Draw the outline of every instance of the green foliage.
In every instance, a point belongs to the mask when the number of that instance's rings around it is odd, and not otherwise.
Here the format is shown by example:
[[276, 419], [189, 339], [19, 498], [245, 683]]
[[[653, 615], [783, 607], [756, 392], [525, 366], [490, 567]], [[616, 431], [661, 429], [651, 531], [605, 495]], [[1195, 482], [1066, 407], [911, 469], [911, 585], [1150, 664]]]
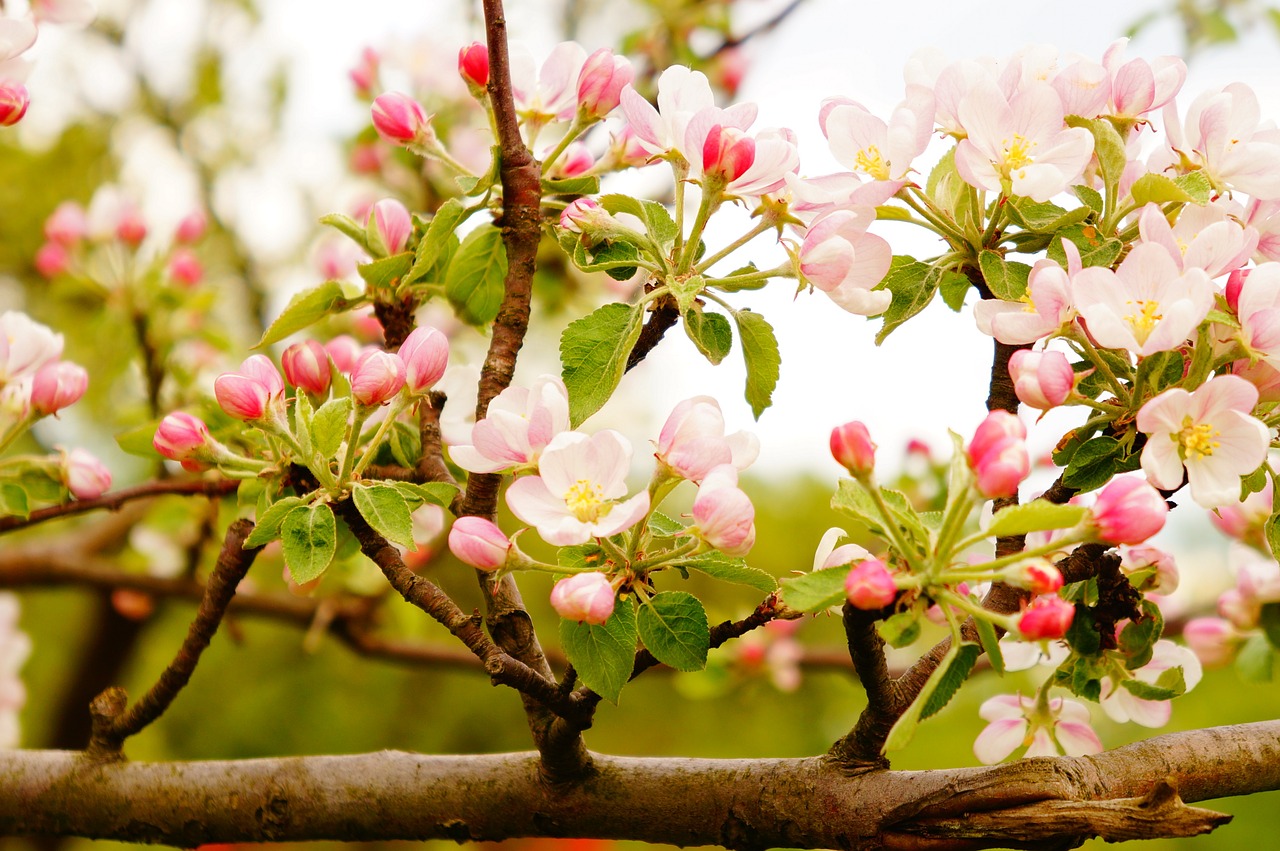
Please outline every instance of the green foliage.
[[743, 559], [729, 556], [716, 552], [710, 552], [680, 560], [676, 563], [678, 567], [695, 570], [722, 581], [749, 586], [767, 594], [777, 590], [778, 584], [775, 578], [763, 570], [747, 566]]
[[843, 602], [845, 598], [845, 582], [850, 572], [848, 565], [817, 570], [797, 576], [782, 578], [782, 599], [790, 608], [804, 612], [820, 611]]
[[979, 256], [979, 263], [984, 280], [991, 291], [997, 298], [1008, 301], [1018, 301], [1026, 292], [1028, 279], [1031, 267], [1022, 263], [1008, 261], [996, 251], [983, 250]]
[[1022, 535], [1032, 532], [1069, 528], [1078, 524], [1087, 516], [1088, 511], [1085, 507], [1053, 504], [1042, 499], [1038, 499], [1025, 504], [1006, 507], [995, 514], [985, 533], [992, 538], [1005, 536]]
[[486, 223], [467, 234], [449, 265], [445, 280], [445, 294], [465, 322], [481, 326], [493, 321], [501, 304], [507, 272], [507, 257], [500, 230], [491, 224]]
[[303, 584], [321, 576], [333, 560], [337, 544], [336, 520], [328, 504], [319, 503], [311, 506], [300, 505], [292, 509], [284, 518], [280, 526], [280, 534], [286, 566], [295, 582]]
[[742, 347], [747, 376], [745, 396], [757, 420], [772, 403], [772, 393], [779, 379], [780, 355], [778, 344], [771, 325], [761, 315], [748, 310], [740, 310], [733, 313]]
[[638, 635], [636, 614], [633, 604], [628, 601], [618, 601], [613, 613], [603, 625], [580, 623], [562, 619], [560, 625], [560, 639], [566, 655], [583, 683], [612, 703], [617, 704], [622, 689], [631, 675]]
[[386, 484], [363, 485], [359, 483], [352, 488], [352, 497], [358, 511], [371, 527], [388, 540], [411, 549], [415, 547], [410, 510], [403, 495], [394, 485]]
[[888, 273], [876, 289], [888, 290], [891, 294], [891, 303], [883, 314], [883, 324], [876, 338], [877, 345], [881, 344], [892, 331], [923, 310], [932, 300], [936, 292], [943, 286], [953, 292], [967, 290], [969, 283], [968, 278], [957, 272], [918, 261], [910, 256], [894, 256]]
[[654, 596], [639, 608], [637, 624], [639, 637], [649, 651], [662, 663], [681, 671], [702, 670], [706, 665], [710, 634], [706, 612], [699, 600], [691, 594], [681, 591], [665, 591]]
[[722, 362], [732, 348], [733, 336], [729, 322], [723, 315], [705, 311], [701, 305], [695, 304], [683, 313], [683, 326], [686, 333], [700, 353], [714, 366]]
[[347, 435], [349, 419], [353, 409], [352, 400], [348, 395], [326, 401], [315, 413], [311, 419], [310, 434], [313, 449], [323, 458], [333, 458]]
[[571, 423], [576, 427], [601, 408], [616, 389], [625, 370], [627, 358], [639, 336], [642, 326], [642, 308], [615, 303], [603, 306], [587, 316], [570, 323], [561, 336], [560, 347], [562, 374], [569, 397]]

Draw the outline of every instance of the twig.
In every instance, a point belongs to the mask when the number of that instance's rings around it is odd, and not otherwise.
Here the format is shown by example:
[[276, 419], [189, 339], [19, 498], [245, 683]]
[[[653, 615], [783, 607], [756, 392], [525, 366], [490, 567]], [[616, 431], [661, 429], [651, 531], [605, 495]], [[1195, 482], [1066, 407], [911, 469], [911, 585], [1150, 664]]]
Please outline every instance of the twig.
[[758, 26], [738, 36], [728, 38], [705, 58], [711, 58], [725, 51], [736, 47], [758, 36], [766, 33], [778, 27], [788, 17], [799, 8], [804, 0], [792, 0], [790, 2], [770, 18]]
[[654, 304], [647, 321], [642, 329], [635, 345], [628, 356], [625, 371], [629, 371], [639, 364], [658, 344], [669, 329], [675, 325], [679, 318], [678, 307], [674, 299], [668, 295], [657, 300]]
[[0, 517], [0, 533], [28, 527], [53, 519], [84, 513], [102, 508], [114, 510], [131, 501], [165, 495], [199, 495], [211, 497], [220, 497], [234, 492], [239, 485], [238, 481], [227, 479], [185, 479], [181, 480], [160, 480], [112, 492], [95, 499], [70, 502], [33, 511], [25, 518], [16, 515]]

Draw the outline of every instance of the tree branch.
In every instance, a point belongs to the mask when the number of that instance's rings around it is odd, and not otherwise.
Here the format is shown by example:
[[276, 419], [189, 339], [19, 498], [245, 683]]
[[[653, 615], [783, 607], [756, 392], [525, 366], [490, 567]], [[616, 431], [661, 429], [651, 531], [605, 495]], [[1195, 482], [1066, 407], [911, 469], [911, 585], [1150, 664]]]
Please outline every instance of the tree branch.
[[95, 499], [74, 501], [33, 511], [25, 518], [15, 515], [0, 517], [0, 533], [28, 527], [50, 520], [84, 513], [102, 508], [116, 510], [131, 501], [165, 495], [200, 495], [210, 497], [221, 497], [234, 492], [241, 483], [230, 479], [183, 479], [179, 480], [159, 480], [105, 494]]

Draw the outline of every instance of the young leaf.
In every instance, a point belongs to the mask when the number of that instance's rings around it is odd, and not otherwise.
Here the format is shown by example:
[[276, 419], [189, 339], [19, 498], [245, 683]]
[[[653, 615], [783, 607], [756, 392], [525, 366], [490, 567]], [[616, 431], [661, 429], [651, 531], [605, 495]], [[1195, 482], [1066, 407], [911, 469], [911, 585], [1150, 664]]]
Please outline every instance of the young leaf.
[[422, 455], [421, 439], [419, 429], [402, 422], [396, 422], [391, 431], [389, 445], [393, 457], [397, 464], [405, 467], [412, 468], [416, 466]]
[[331, 313], [340, 313], [353, 304], [344, 295], [342, 286], [336, 281], [326, 281], [317, 287], [295, 295], [276, 319], [267, 329], [255, 347], [260, 348], [279, 341], [298, 331], [303, 330]]
[[686, 528], [683, 524], [664, 514], [655, 511], [649, 518], [648, 527], [651, 533], [656, 536], [669, 538], [683, 534]]
[[372, 528], [390, 541], [400, 544], [410, 549], [416, 549], [413, 535], [411, 514], [405, 499], [396, 487], [386, 484], [365, 485], [357, 484], [352, 490], [353, 500], [357, 509]]
[[448, 509], [458, 491], [458, 487], [449, 483], [439, 482], [432, 482], [421, 484], [406, 482], [390, 482], [389, 485], [396, 488], [409, 505], [411, 511], [424, 503], [432, 504]]
[[1017, 301], [1026, 293], [1030, 267], [1022, 263], [1007, 261], [998, 252], [984, 249], [979, 256], [979, 263], [983, 277], [988, 287], [997, 298], [1008, 301]]
[[685, 559], [677, 563], [678, 567], [696, 570], [719, 580], [751, 587], [767, 594], [776, 591], [778, 587], [777, 579], [763, 570], [747, 566], [741, 558], [733, 558], [719, 553], [711, 552]]
[[154, 437], [159, 424], [159, 420], [152, 420], [119, 433], [115, 434], [115, 440], [120, 449], [128, 454], [155, 460], [158, 454], [153, 444]]
[[920, 612], [914, 609], [910, 609], [892, 615], [877, 624], [877, 629], [883, 640], [893, 647], [898, 648], [906, 647], [918, 639], [922, 631]]
[[1252, 682], [1269, 682], [1273, 680], [1275, 653], [1272, 645], [1264, 635], [1259, 634], [1251, 637], [1245, 642], [1236, 658], [1235, 667], [1242, 679]]
[[745, 396], [756, 419], [772, 404], [771, 398], [779, 377], [780, 359], [778, 344], [771, 325], [759, 314], [746, 309], [733, 312], [741, 342], [747, 375]]
[[313, 448], [324, 458], [332, 458], [346, 436], [349, 416], [352, 410], [352, 402], [350, 397], [332, 399], [321, 406], [311, 419], [310, 432]]
[[15, 483], [9, 482], [0, 485], [0, 515], [15, 515], [26, 519], [30, 513], [28, 494], [23, 487]]
[[361, 277], [372, 288], [392, 288], [409, 271], [414, 259], [414, 255], [407, 251], [367, 263], [358, 265], [357, 270]]
[[967, 289], [970, 283], [964, 275], [923, 263], [905, 255], [894, 257], [889, 271], [876, 289], [889, 290], [892, 301], [883, 314], [884, 323], [876, 337], [876, 344], [880, 345], [891, 332], [924, 309], [931, 301], [940, 287], [945, 286], [949, 289]]
[[262, 546], [278, 537], [280, 527], [286, 516], [298, 506], [303, 504], [303, 499], [296, 497], [285, 497], [259, 512], [255, 527], [244, 542], [243, 547], [248, 548]]
[[592, 195], [598, 193], [600, 188], [600, 177], [592, 176], [550, 179], [544, 178], [542, 182], [543, 195]]
[[882, 749], [883, 754], [901, 749], [909, 743], [921, 719], [922, 712], [937, 688], [948, 673], [960, 650], [953, 644], [948, 649], [936, 668], [921, 688], [916, 698], [894, 725], [887, 736]]
[[646, 648], [662, 663], [681, 671], [696, 671], [705, 668], [710, 638], [707, 616], [701, 602], [691, 594], [681, 591], [666, 591], [653, 596], [647, 605], [640, 605], [638, 616], [638, 633]]
[[1124, 243], [1114, 237], [1103, 237], [1095, 226], [1084, 224], [1075, 224], [1061, 230], [1047, 249], [1047, 256], [1064, 267], [1067, 265], [1066, 255], [1061, 243], [1062, 239], [1069, 239], [1074, 242], [1079, 250], [1083, 266], [1109, 266], [1119, 255]]
[[592, 625], [562, 619], [560, 625], [560, 639], [566, 655], [584, 684], [612, 703], [617, 704], [622, 689], [633, 671], [637, 637], [636, 614], [630, 601], [619, 601], [609, 619], [602, 625]]
[[1003, 675], [1005, 671], [1005, 666], [1002, 651], [993, 625], [985, 619], [975, 618], [975, 622], [983, 650], [985, 651], [992, 667], [998, 674]]
[[440, 260], [455, 252], [459, 243], [455, 233], [459, 224], [465, 219], [465, 209], [461, 199], [453, 198], [440, 207], [432, 218], [423, 237], [417, 247], [413, 264], [403, 280], [410, 283], [426, 278]]
[[597, 199], [603, 209], [612, 214], [627, 213], [635, 216], [642, 221], [649, 236], [660, 246], [664, 246], [674, 241], [678, 231], [674, 221], [663, 205], [653, 201], [643, 200], [620, 194], [606, 194]]
[[981, 652], [980, 645], [967, 643], [962, 645], [921, 711], [921, 720], [927, 719], [943, 709], [967, 679]]
[[575, 428], [604, 405], [618, 385], [624, 372], [627, 359], [642, 329], [642, 309], [625, 304], [615, 303], [603, 306], [587, 316], [572, 322], [563, 332], [560, 343], [562, 374], [569, 395], [571, 422]]
[[844, 601], [846, 597], [845, 582], [850, 572], [849, 566], [837, 566], [781, 579], [782, 598], [788, 607], [799, 611], [808, 612], [820, 611]]
[[336, 521], [328, 504], [320, 503], [312, 506], [297, 506], [286, 515], [280, 526], [280, 532], [285, 562], [294, 581], [300, 585], [320, 577], [332, 561], [336, 550]]
[[475, 325], [485, 325], [496, 317], [504, 292], [504, 282], [507, 272], [507, 258], [500, 230], [491, 224], [486, 223], [478, 227], [466, 236], [449, 266], [445, 281], [445, 294], [465, 321]]
[[699, 351], [712, 365], [718, 365], [732, 348], [733, 335], [729, 322], [723, 315], [705, 311], [699, 306], [695, 305], [684, 313], [684, 330]]
[[557, 553], [557, 565], [568, 568], [580, 569], [584, 568], [597, 569], [601, 567], [607, 559], [607, 554], [598, 544], [589, 543], [562, 547]]
[[986, 533], [990, 538], [1025, 534], [1031, 532], [1068, 528], [1077, 525], [1089, 512], [1082, 506], [1058, 505], [1038, 499], [1025, 504], [1010, 506], [1002, 509], [994, 515]]
[[350, 217], [342, 214], [333, 213], [324, 216], [319, 220], [321, 224], [334, 228], [356, 242], [368, 254], [369, 248], [366, 227], [361, 225]]
[[1103, 486], [1116, 472], [1125, 448], [1115, 438], [1105, 435], [1092, 438], [1077, 449], [1063, 474], [1063, 484], [1082, 492], [1086, 492]]
[[1134, 182], [1130, 191], [1133, 201], [1140, 207], [1150, 203], [1162, 204], [1169, 202], [1194, 202], [1193, 196], [1171, 178], [1155, 173], [1147, 173]]

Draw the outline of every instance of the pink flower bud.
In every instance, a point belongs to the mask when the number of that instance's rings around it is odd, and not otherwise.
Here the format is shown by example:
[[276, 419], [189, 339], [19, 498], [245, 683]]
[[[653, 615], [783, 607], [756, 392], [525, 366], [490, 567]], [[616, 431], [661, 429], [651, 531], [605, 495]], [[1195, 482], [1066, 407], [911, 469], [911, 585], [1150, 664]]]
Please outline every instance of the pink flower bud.
[[85, 212], [81, 205], [73, 201], [67, 201], [60, 204], [44, 223], [43, 233], [49, 241], [69, 248], [75, 246], [88, 235], [88, 224]]
[[584, 64], [578, 78], [577, 96], [579, 112], [589, 119], [602, 118], [619, 105], [622, 91], [633, 79], [634, 71], [629, 60], [624, 57], [614, 55], [609, 48], [601, 48], [590, 55]]
[[67, 250], [62, 244], [55, 242], [47, 242], [38, 249], [34, 259], [34, 264], [38, 273], [47, 279], [51, 279], [67, 271], [70, 266], [71, 259]]
[[458, 71], [463, 80], [470, 86], [481, 88], [486, 87], [489, 79], [489, 59], [487, 45], [478, 41], [460, 49], [458, 57]]
[[15, 80], [0, 80], [0, 126], [11, 126], [19, 122], [25, 114], [29, 105], [29, 93], [23, 84]]
[[704, 540], [712, 546], [732, 556], [745, 556], [755, 543], [754, 507], [747, 495], [736, 486], [737, 472], [731, 465], [722, 465], [709, 472], [700, 487], [691, 511]]
[[325, 350], [339, 371], [348, 375], [354, 368], [363, 351], [359, 342], [349, 335], [341, 335], [330, 340], [325, 346]]
[[575, 142], [570, 144], [561, 157], [557, 159], [552, 168], [553, 176], [559, 178], [568, 178], [575, 177], [588, 173], [595, 164], [595, 160], [590, 150], [584, 143]]
[[349, 76], [359, 96], [366, 97], [370, 95], [377, 81], [380, 61], [380, 56], [372, 47], [367, 47], [362, 50], [360, 58], [355, 66], [350, 69]]
[[1003, 581], [1013, 586], [1031, 591], [1034, 595], [1051, 594], [1055, 593], [1063, 586], [1064, 582], [1061, 572], [1053, 565], [1046, 560], [1041, 559], [1027, 563], [1008, 567], [1000, 573]]
[[[1180, 576], [1175, 559], [1171, 554], [1154, 546], [1145, 545], [1126, 549], [1122, 555], [1121, 569], [1135, 586], [1141, 591], [1164, 595], [1170, 594], [1177, 590], [1180, 580]], [[1134, 575], [1148, 571], [1153, 571], [1148, 577], [1140, 581]]]
[[378, 174], [382, 169], [386, 161], [386, 147], [376, 143], [365, 143], [357, 142], [352, 147], [349, 159], [349, 167], [358, 174]]
[[1220, 618], [1204, 617], [1193, 619], [1187, 622], [1183, 629], [1183, 637], [1187, 644], [1205, 666], [1215, 667], [1229, 663], [1233, 657], [1236, 634], [1230, 623]]
[[583, 233], [592, 226], [602, 213], [607, 214], [602, 211], [598, 203], [591, 198], [581, 197], [569, 203], [562, 212], [560, 218], [560, 227], [574, 233]]
[[1074, 385], [1074, 372], [1065, 355], [1057, 351], [1036, 352], [1021, 349], [1014, 352], [1009, 362], [1009, 369], [1018, 399], [1029, 406], [1041, 410], [1048, 410], [1062, 404], [1069, 397]]
[[33, 408], [42, 415], [56, 414], [60, 410], [78, 401], [86, 392], [88, 381], [88, 374], [83, 368], [76, 364], [66, 361], [57, 361], [45, 365], [36, 372], [32, 381], [30, 402]]
[[187, 460], [206, 446], [211, 439], [207, 425], [199, 418], [183, 412], [175, 412], [166, 416], [159, 425], [153, 439], [153, 446], [159, 454], [171, 460], [180, 461]]
[[368, 220], [377, 241], [375, 249], [381, 249], [385, 255], [398, 254], [404, 250], [413, 228], [411, 216], [406, 207], [396, 199], [387, 198], [379, 201], [372, 206]]
[[1252, 269], [1236, 269], [1230, 273], [1225, 289], [1225, 298], [1230, 309], [1234, 312], [1238, 311], [1239, 298], [1244, 285]]
[[1246, 631], [1256, 628], [1261, 614], [1261, 605], [1254, 597], [1245, 594], [1238, 588], [1234, 588], [1224, 591], [1219, 597], [1217, 603], [1218, 613], [1240, 631]]
[[484, 518], [472, 516], [465, 516], [457, 519], [449, 532], [448, 543], [450, 549], [457, 558], [467, 564], [480, 570], [491, 571], [499, 569], [505, 565], [511, 546], [510, 540], [504, 535], [496, 524]]
[[990, 412], [977, 429], [967, 451], [970, 462], [975, 467], [980, 459], [992, 446], [1008, 437], [1013, 437], [1021, 441], [1026, 439], [1026, 428], [1016, 415], [1004, 410], [995, 410]]
[[229, 415], [240, 420], [249, 421], [261, 419], [266, 414], [271, 396], [270, 392], [260, 381], [245, 375], [233, 372], [220, 375], [214, 382], [214, 394], [221, 408]]
[[240, 367], [240, 373], [261, 383], [272, 397], [283, 395], [285, 387], [283, 379], [271, 359], [264, 355], [257, 354], [250, 356], [243, 361]]
[[731, 183], [747, 171], [754, 162], [755, 154], [755, 140], [738, 128], [716, 125], [709, 131], [703, 146], [703, 170], [706, 177], [717, 176], [726, 183]]
[[397, 355], [374, 349], [366, 352], [360, 357], [350, 375], [351, 395], [360, 404], [368, 406], [381, 405], [397, 394], [405, 384], [406, 370], [404, 362]]
[[174, 281], [189, 287], [199, 284], [203, 277], [204, 272], [201, 262], [194, 252], [184, 247], [174, 251], [170, 258], [168, 265], [168, 273]]
[[131, 204], [123, 204], [119, 210], [115, 228], [115, 235], [121, 241], [132, 247], [137, 247], [145, 238], [147, 234], [147, 225], [139, 210]]
[[304, 391], [317, 395], [323, 395], [328, 391], [331, 379], [329, 357], [324, 346], [314, 339], [290, 345], [282, 354], [281, 361], [284, 373], [289, 384]]
[[72, 494], [78, 499], [85, 500], [98, 498], [110, 488], [112, 480], [111, 472], [101, 461], [84, 449], [76, 448], [64, 454], [62, 461], [63, 481]]
[[833, 457], [854, 477], [863, 477], [871, 474], [874, 468], [876, 444], [871, 441], [868, 430], [862, 422], [853, 421], [832, 429], [830, 437], [830, 449]]
[[406, 375], [406, 385], [412, 395], [421, 395], [430, 389], [442, 376], [448, 364], [449, 350], [449, 340], [443, 333], [433, 327], [419, 327], [409, 334], [401, 345], [398, 354], [405, 365]]
[[1007, 497], [1016, 494], [1018, 486], [1030, 473], [1030, 459], [1025, 444], [1020, 438], [1006, 437], [994, 444], [988, 446], [986, 452], [979, 458], [974, 467], [979, 493], [989, 498]]
[[403, 93], [392, 91], [378, 96], [374, 101], [371, 109], [372, 121], [376, 130], [383, 139], [393, 144], [405, 146], [424, 142], [433, 137], [427, 114], [421, 105], [411, 97]]
[[1142, 478], [1127, 476], [1115, 479], [1101, 491], [1092, 509], [1098, 537], [1105, 542], [1115, 544], [1138, 544], [1155, 534], [1163, 527], [1168, 511], [1168, 506], [1164, 497]]
[[856, 608], [871, 611], [881, 609], [893, 603], [897, 596], [898, 590], [892, 575], [883, 561], [876, 559], [868, 559], [855, 566], [848, 575], [845, 581], [845, 589], [848, 602]]
[[641, 143], [630, 124], [626, 124], [618, 133], [611, 136], [610, 153], [613, 162], [622, 167], [642, 167], [650, 162], [651, 156]]
[[1018, 629], [1022, 637], [1027, 640], [1062, 639], [1074, 619], [1074, 606], [1056, 595], [1038, 597], [1024, 610], [1018, 622]]
[[605, 623], [614, 610], [615, 592], [607, 576], [600, 572], [589, 572], [574, 575], [558, 581], [553, 588], [550, 597], [551, 604], [560, 616], [568, 620], [598, 625]]
[[200, 241], [206, 232], [208, 225], [208, 220], [203, 210], [196, 209], [186, 215], [179, 223], [176, 229], [174, 238], [177, 242], [190, 245]]

